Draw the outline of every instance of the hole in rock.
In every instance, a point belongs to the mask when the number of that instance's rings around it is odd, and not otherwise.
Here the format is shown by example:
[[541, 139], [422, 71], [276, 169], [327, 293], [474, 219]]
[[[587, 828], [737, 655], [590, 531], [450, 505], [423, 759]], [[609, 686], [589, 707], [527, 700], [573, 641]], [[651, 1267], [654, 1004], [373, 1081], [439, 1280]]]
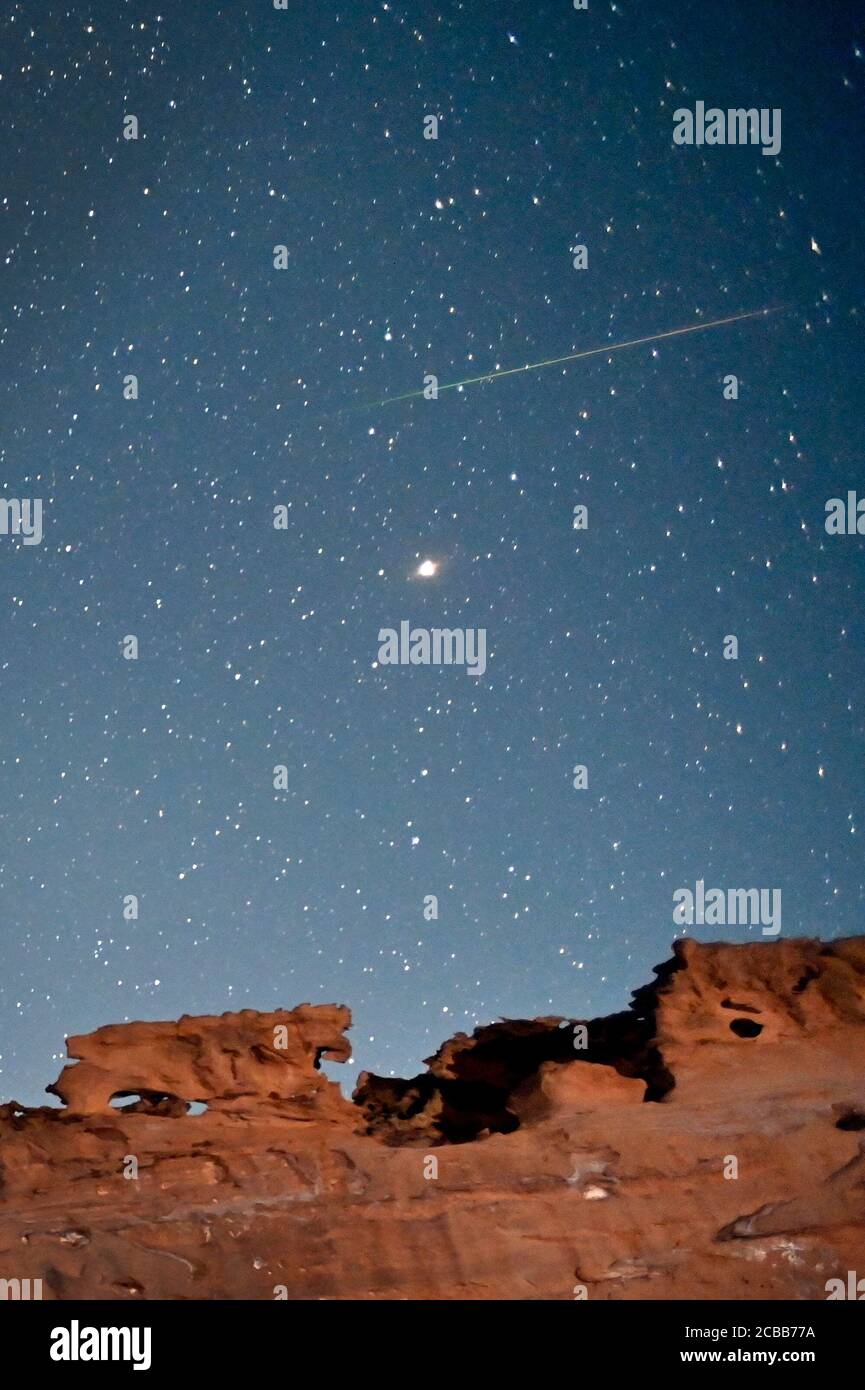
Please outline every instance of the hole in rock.
[[763, 1030], [763, 1025], [756, 1023], [753, 1019], [734, 1019], [730, 1025], [731, 1031], [738, 1036], [744, 1038], [756, 1038]]
[[865, 1130], [865, 1112], [852, 1108], [843, 1113], [836, 1122], [836, 1127], [841, 1130], [846, 1131], [858, 1131]]
[[139, 1093], [125, 1092], [120, 1092], [112, 1096], [110, 1103], [113, 1108], [121, 1110], [131, 1107], [121, 1102], [130, 1102], [130, 1105], [139, 1103], [142, 1098]]
[[110, 1098], [110, 1105], [121, 1113], [138, 1113], [177, 1118], [186, 1114], [189, 1108], [188, 1103], [176, 1095], [155, 1091], [117, 1091]]

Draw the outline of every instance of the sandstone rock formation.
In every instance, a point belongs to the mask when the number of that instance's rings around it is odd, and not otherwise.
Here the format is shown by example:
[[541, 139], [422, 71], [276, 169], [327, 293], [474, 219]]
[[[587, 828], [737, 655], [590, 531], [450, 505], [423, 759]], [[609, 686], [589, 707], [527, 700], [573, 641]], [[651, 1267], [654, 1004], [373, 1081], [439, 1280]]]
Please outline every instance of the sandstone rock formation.
[[248, 1010], [216, 1016], [182, 1017], [179, 1021], [109, 1025], [90, 1034], [67, 1039], [67, 1052], [78, 1064], [65, 1067], [58, 1081], [46, 1089], [62, 1099], [71, 1115], [114, 1114], [110, 1100], [137, 1095], [141, 1101], [125, 1109], [174, 1114], [185, 1114], [190, 1102], [205, 1102], [217, 1110], [247, 1111], [264, 1107], [303, 1118], [310, 1108], [340, 1112], [340, 1090], [317, 1071], [321, 1057], [346, 1062], [352, 1049], [343, 1032], [350, 1025], [350, 1013], [345, 1007], [303, 1005], [294, 1010], [264, 1013]]
[[363, 1074], [352, 1105], [318, 1069], [321, 1057], [348, 1060], [348, 1010], [333, 1006], [112, 1026], [68, 1041], [73, 1059], [52, 1088], [65, 1108], [0, 1105], [0, 1279], [42, 1279], [45, 1298], [138, 1300], [151, 1298], [512, 1299], [826, 1298], [826, 1283], [865, 1261], [865, 938], [705, 945], [680, 940], [652, 983], [635, 992], [631, 1009], [608, 1018], [507, 1020], [446, 1041], [421, 1075], [405, 1082]]

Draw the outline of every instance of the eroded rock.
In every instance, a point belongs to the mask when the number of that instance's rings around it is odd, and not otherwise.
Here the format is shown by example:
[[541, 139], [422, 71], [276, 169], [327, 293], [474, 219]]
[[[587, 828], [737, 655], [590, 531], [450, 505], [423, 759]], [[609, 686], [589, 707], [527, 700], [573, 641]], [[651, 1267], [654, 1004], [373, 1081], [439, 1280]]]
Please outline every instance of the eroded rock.
[[825, 1299], [827, 1283], [861, 1267], [865, 1239], [865, 939], [842, 941], [775, 941], [733, 946], [681, 941], [626, 1011], [608, 1018], [505, 1020], [450, 1039], [430, 1058], [427, 1071], [408, 1081], [362, 1075], [352, 1105], [316, 1066], [322, 1056], [348, 1060], [348, 1010], [334, 1006], [119, 1025], [69, 1040], [70, 1063], [53, 1088], [64, 1108], [0, 1105], [0, 1267], [6, 1279], [40, 1279], [52, 1299], [244, 1298], [569, 1299], [583, 1286], [591, 1299], [750, 1298]]
[[302, 1005], [293, 1010], [265, 1013], [249, 1010], [215, 1016], [184, 1016], [176, 1022], [146, 1022], [105, 1026], [92, 1033], [68, 1038], [67, 1051], [76, 1064], [66, 1066], [48, 1091], [59, 1097], [72, 1115], [111, 1114], [113, 1098], [141, 1097], [127, 1109], [153, 1114], [180, 1115], [193, 1103], [204, 1103], [217, 1110], [285, 1107], [286, 1103], [315, 1109], [316, 1113], [340, 1110], [339, 1089], [318, 1071], [321, 1057], [344, 1062], [352, 1053], [343, 1031], [350, 1025], [350, 1013], [345, 1007]]

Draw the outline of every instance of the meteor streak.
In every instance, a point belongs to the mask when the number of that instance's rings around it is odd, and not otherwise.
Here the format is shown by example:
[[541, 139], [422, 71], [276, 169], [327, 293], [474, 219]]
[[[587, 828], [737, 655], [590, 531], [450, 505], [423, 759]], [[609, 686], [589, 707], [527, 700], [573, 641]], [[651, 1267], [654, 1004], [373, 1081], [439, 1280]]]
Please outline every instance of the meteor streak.
[[[608, 344], [559, 357], [521, 366], [488, 373], [437, 387], [437, 393], [474, 384], [490, 382], [505, 377], [584, 359], [596, 355], [603, 355], [657, 342], [678, 336], [707, 330], [753, 318], [766, 316], [779, 312], [783, 306], [776, 306], [737, 314], [704, 323], [695, 324], [623, 342]], [[424, 396], [424, 389], [396, 396], [385, 398], [360, 409], [370, 408], [374, 405], [381, 406]]]

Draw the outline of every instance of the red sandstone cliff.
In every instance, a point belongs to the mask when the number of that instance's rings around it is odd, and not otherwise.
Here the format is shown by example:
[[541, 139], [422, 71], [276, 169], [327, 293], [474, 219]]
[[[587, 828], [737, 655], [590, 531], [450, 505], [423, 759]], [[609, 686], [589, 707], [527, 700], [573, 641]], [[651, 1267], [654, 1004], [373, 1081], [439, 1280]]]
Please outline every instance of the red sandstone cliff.
[[[730, 946], [677, 942], [674, 956], [621, 1014], [582, 1023], [556, 1018], [504, 1021], [446, 1041], [422, 1075], [406, 1082], [362, 1075], [352, 1105], [317, 1068], [321, 1057], [347, 1060], [349, 1011], [333, 1005], [113, 1026], [69, 1041], [70, 1064], [50, 1090], [64, 1101], [64, 1109], [0, 1105], [0, 1279], [42, 1278], [45, 1298], [134, 1299], [152, 1298], [509, 1299], [826, 1298], [825, 1282], [865, 1263], [865, 937], [825, 943], [803, 940]], [[186, 1113], [191, 1102], [205, 1102], [206, 1113]]]

